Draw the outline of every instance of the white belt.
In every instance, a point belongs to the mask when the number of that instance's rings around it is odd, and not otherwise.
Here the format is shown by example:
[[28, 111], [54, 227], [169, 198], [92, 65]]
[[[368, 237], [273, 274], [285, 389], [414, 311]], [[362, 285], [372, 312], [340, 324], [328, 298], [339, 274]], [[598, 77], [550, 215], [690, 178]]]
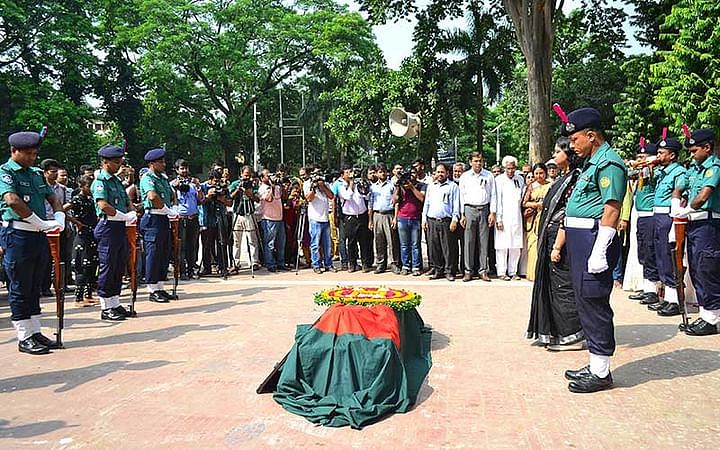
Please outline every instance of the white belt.
[[670, 207], [654, 207], [653, 210], [654, 213], [663, 214], [669, 214], [670, 212]]
[[20, 221], [15, 220], [11, 222], [7, 221], [2, 221], [2, 226], [7, 228], [8, 227], [19, 230], [34, 232], [42, 232], [35, 225]]
[[695, 221], [704, 220], [710, 218], [716, 219], [720, 218], [720, 213], [704, 211], [702, 211], [698, 212], [690, 213], [688, 217], [689, 221]]
[[150, 214], [157, 215], [167, 216], [167, 214], [163, 211], [160, 209], [151, 209], [150, 212]]
[[566, 217], [564, 222], [565, 228], [593, 229], [597, 219], [589, 218]]
[[654, 214], [654, 212], [652, 211], [637, 211], [638, 218], [639, 217], [652, 217]]

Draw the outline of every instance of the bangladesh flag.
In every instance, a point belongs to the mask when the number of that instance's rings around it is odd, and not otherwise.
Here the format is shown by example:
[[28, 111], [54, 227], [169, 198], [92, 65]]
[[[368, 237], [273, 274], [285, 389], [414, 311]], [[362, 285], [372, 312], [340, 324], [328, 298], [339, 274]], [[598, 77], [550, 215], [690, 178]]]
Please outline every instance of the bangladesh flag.
[[311, 422], [333, 427], [348, 426], [359, 429], [393, 412], [406, 412], [414, 405], [420, 388], [431, 366], [430, 346], [431, 332], [424, 324], [416, 310], [397, 312], [385, 305], [365, 306], [335, 304], [330, 307], [314, 325], [298, 325], [294, 344], [286, 359], [273, 398], [290, 412], [303, 416]]

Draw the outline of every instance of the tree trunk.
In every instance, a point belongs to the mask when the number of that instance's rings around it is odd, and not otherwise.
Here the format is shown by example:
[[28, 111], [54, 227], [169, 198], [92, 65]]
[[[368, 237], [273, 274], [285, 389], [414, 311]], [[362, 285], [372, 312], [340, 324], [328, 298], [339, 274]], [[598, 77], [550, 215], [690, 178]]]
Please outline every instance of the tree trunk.
[[476, 133], [477, 145], [476, 150], [482, 155], [483, 151], [484, 115], [485, 115], [484, 106], [483, 77], [481, 71], [477, 75], [476, 99], [477, 103], [476, 110]]
[[551, 93], [552, 74], [549, 58], [545, 58], [542, 54], [528, 65], [528, 98], [529, 120], [529, 163], [544, 162], [550, 158], [552, 150], [552, 140], [550, 127]]

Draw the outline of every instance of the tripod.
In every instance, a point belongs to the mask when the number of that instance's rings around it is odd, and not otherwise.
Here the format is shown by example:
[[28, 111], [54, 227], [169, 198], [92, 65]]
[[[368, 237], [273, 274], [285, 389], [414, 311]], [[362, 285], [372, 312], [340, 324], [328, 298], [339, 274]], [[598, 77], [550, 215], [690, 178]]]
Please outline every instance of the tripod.
[[307, 205], [303, 203], [300, 207], [300, 213], [296, 224], [297, 228], [296, 229], [297, 251], [295, 272], [297, 276], [299, 272], [299, 267], [300, 251], [302, 247], [302, 240], [303, 242], [305, 224], [307, 220]]
[[226, 280], [228, 277], [228, 271], [227, 266], [228, 262], [227, 253], [227, 233], [228, 229], [227, 224], [227, 216], [225, 206], [221, 203], [215, 200], [215, 210], [218, 229], [218, 267], [221, 273], [222, 278]]

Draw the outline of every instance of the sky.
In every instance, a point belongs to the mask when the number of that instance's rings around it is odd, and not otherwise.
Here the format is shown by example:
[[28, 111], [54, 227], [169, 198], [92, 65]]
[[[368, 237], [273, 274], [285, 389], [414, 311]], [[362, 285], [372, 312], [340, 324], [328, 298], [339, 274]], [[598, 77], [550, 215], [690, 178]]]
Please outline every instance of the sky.
[[[373, 27], [378, 45], [383, 52], [388, 67], [395, 69], [399, 68], [403, 59], [411, 55], [413, 46], [412, 35], [416, 20], [402, 21]], [[629, 22], [623, 25], [628, 38], [629, 48], [625, 50], [627, 54], [635, 54], [645, 51], [637, 42], [633, 36], [634, 31]], [[465, 27], [463, 18], [445, 22], [440, 25], [447, 29]], [[566, 0], [563, 10], [567, 12], [580, 6], [580, 0]], [[633, 12], [632, 7], [618, 0], [611, 0], [609, 4], [622, 6], [630, 16]], [[350, 9], [354, 11], [360, 10], [357, 2], [353, 0], [339, 0], [339, 2], [349, 5]], [[407, 0], [420, 6], [424, 6], [430, 3], [430, 0]]]

